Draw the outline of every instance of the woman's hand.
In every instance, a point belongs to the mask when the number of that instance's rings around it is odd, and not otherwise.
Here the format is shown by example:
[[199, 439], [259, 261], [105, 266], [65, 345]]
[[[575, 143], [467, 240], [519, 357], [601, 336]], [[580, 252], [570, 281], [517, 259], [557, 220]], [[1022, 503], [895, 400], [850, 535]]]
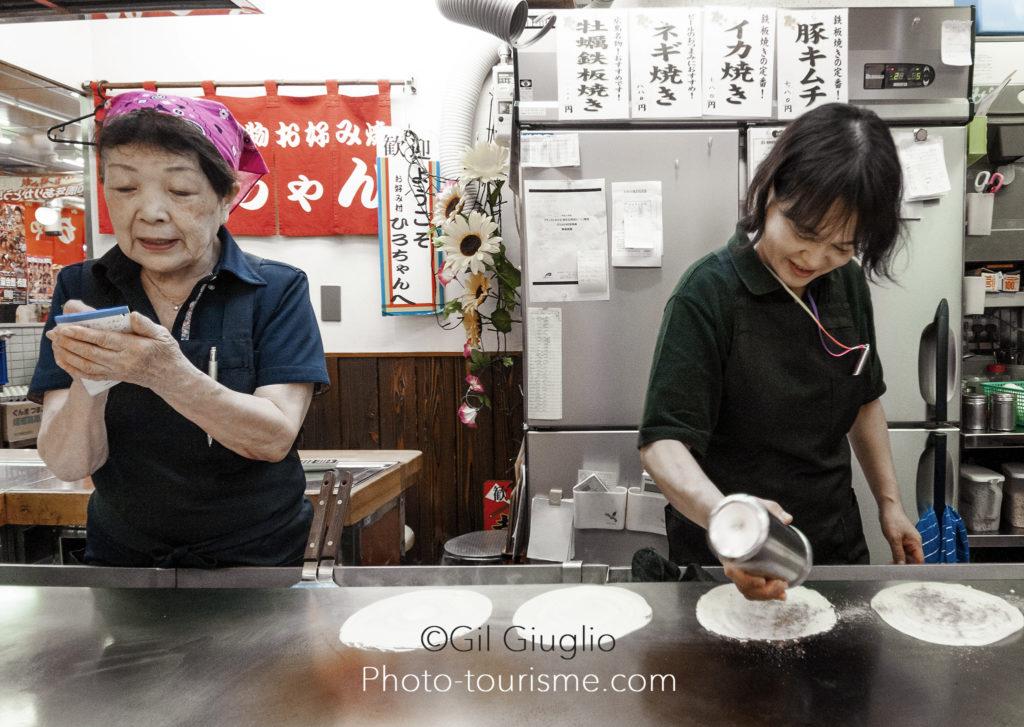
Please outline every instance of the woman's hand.
[[910, 563], [919, 564], [924, 562], [924, 558], [921, 535], [907, 517], [900, 503], [887, 503], [880, 508], [879, 517], [882, 532], [889, 544], [892, 552], [894, 564], [901, 564]]
[[[138, 385], [157, 391], [161, 386], [171, 384], [183, 367], [191, 366], [168, 330], [133, 311], [130, 315], [131, 333], [125, 333], [92, 329], [84, 326], [68, 325], [57, 326], [46, 334], [53, 344], [54, 355], [58, 365], [74, 378], [121, 381]], [[65, 305], [65, 311], [72, 311]]]
[[[727, 562], [724, 566], [724, 574], [733, 581], [739, 591], [749, 600], [785, 600], [788, 584], [785, 580], [767, 577], [746, 571]], [[792, 521], [792, 517], [776, 502], [760, 498], [756, 498], [763, 505], [776, 517], [788, 526]]]

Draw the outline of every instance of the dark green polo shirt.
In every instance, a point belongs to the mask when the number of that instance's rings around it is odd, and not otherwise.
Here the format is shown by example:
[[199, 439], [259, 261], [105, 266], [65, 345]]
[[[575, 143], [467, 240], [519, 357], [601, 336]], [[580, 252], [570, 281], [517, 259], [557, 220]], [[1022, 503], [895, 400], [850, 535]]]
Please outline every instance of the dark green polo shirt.
[[780, 501], [796, 518], [816, 521], [803, 523], [805, 534], [823, 526], [822, 513], [848, 510], [852, 496], [849, 447], [846, 436], [861, 406], [881, 396], [886, 391], [876, 346], [869, 289], [860, 265], [855, 260], [809, 284], [823, 324], [836, 339], [849, 346], [870, 342], [873, 351], [862, 375], [852, 376], [860, 352], [833, 359], [822, 347], [816, 326], [764, 266], [744, 232], [738, 230], [727, 246], [700, 259], [685, 273], [666, 305], [652, 366], [639, 438], [640, 447], [661, 439], [674, 439], [686, 443], [712, 481], [726, 493], [743, 492]]

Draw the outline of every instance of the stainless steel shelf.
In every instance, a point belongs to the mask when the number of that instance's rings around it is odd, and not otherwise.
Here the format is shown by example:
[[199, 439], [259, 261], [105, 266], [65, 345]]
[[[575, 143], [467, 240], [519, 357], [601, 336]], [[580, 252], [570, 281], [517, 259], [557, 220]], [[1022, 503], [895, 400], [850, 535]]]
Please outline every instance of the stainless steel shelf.
[[1024, 293], [985, 293], [984, 308], [1011, 307], [1024, 307]]
[[1019, 547], [1024, 547], [1024, 528], [1003, 527], [997, 532], [972, 534], [968, 534], [968, 541], [971, 548]]
[[1010, 447], [1024, 447], [1024, 427], [1017, 427], [1013, 432], [961, 431], [961, 437], [964, 449], [976, 449]]

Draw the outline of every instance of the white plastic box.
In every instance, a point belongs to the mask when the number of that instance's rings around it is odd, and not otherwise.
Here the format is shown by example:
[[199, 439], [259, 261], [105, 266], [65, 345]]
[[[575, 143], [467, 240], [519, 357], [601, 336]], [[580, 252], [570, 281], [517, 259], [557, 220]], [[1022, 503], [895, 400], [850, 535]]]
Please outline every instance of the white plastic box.
[[1004, 476], [990, 469], [972, 464], [962, 464], [960, 468], [960, 513], [968, 531], [978, 533], [999, 531], [1003, 493]]
[[1018, 528], [1024, 528], [1024, 463], [1009, 463], [1002, 464], [1002, 470], [1005, 478], [1002, 501], [1002, 516], [1003, 524]]

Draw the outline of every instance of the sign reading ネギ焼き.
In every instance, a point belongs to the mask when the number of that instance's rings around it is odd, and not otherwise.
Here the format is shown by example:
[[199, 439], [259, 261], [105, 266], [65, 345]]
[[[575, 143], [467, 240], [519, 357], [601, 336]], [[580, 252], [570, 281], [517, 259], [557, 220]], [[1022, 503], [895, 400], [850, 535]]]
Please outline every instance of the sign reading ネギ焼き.
[[[236, 235], [261, 236], [317, 236], [375, 234], [377, 230], [377, 195], [375, 169], [377, 126], [390, 123], [390, 83], [378, 83], [378, 93], [370, 96], [345, 96], [338, 94], [338, 83], [327, 82], [328, 94], [298, 97], [278, 95], [276, 83], [267, 82], [267, 95], [249, 98], [214, 95], [213, 83], [205, 83], [206, 97], [223, 103], [248, 132], [270, 170], [233, 211], [226, 226]], [[113, 232], [100, 189], [98, 215], [101, 233]]]
[[636, 10], [629, 12], [630, 40], [631, 114], [633, 118], [684, 118], [701, 116], [702, 87], [701, 60], [701, 12], [699, 8], [674, 8]]
[[377, 133], [377, 174], [380, 197], [378, 228], [381, 256], [381, 279], [382, 313], [386, 315], [427, 315], [439, 312], [444, 306], [444, 290], [437, 276], [441, 255], [433, 246], [431, 225], [434, 197], [440, 183], [440, 164], [429, 160], [429, 142], [409, 132], [382, 126]]
[[561, 119], [622, 119], [629, 117], [629, 35], [626, 11], [602, 10], [559, 12], [557, 19], [557, 62], [559, 105], [559, 114]]
[[775, 8], [708, 6], [703, 11], [703, 115], [708, 116], [721, 116], [750, 118], [772, 116], [775, 27]]
[[777, 33], [778, 55], [778, 117], [782, 119], [794, 118], [817, 106], [833, 102], [848, 102], [848, 46], [847, 42], [848, 24], [848, 9], [823, 10], [780, 10]]

